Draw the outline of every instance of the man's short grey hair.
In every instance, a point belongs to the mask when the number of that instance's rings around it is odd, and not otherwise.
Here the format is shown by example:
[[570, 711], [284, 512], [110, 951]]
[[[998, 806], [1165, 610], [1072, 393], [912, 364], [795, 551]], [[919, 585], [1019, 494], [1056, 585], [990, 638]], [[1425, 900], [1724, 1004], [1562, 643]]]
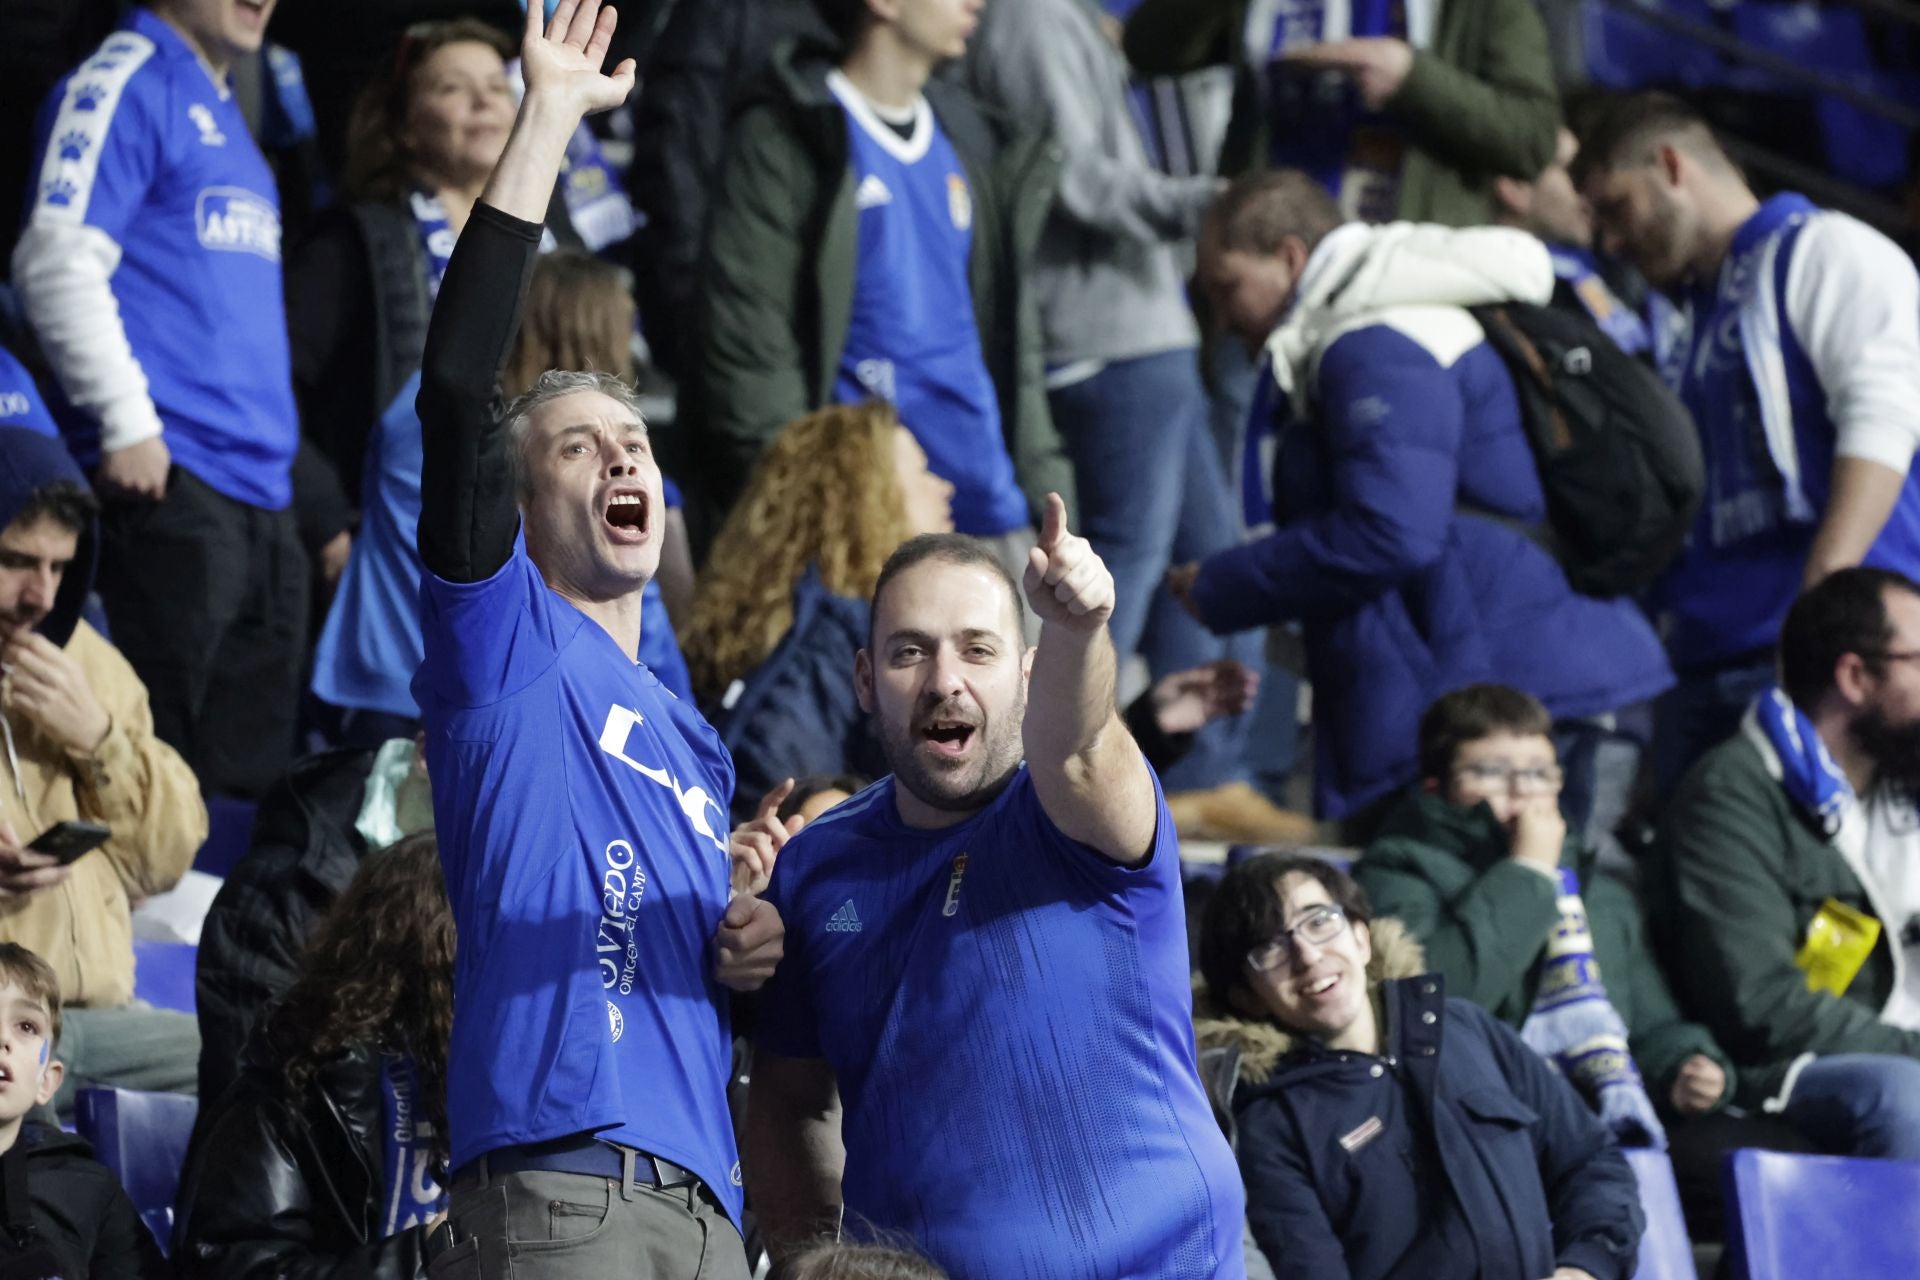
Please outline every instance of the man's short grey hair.
[[525, 502], [531, 495], [530, 471], [525, 458], [525, 448], [533, 414], [542, 406], [554, 400], [580, 392], [598, 392], [626, 407], [644, 428], [645, 422], [638, 393], [626, 381], [612, 374], [595, 371], [550, 370], [541, 374], [527, 390], [507, 404], [501, 415], [505, 426], [516, 501]]

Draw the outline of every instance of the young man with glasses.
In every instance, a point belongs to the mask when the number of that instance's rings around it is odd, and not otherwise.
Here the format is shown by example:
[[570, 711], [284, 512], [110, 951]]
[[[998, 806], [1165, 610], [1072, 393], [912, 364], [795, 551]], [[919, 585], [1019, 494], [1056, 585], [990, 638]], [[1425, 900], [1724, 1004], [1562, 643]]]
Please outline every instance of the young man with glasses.
[[1624, 1144], [1671, 1147], [1693, 1224], [1709, 1237], [1718, 1236], [1718, 1158], [1732, 1146], [1801, 1147], [1797, 1132], [1776, 1122], [1743, 1119], [1741, 1106], [1756, 1110], [1779, 1092], [1791, 1065], [1787, 1055], [1746, 1058], [1739, 1070], [1706, 1027], [1684, 1019], [1646, 941], [1638, 901], [1627, 883], [1601, 867], [1594, 848], [1570, 831], [1560, 809], [1563, 773], [1556, 756], [1550, 715], [1536, 699], [1509, 686], [1468, 685], [1435, 701], [1420, 721], [1421, 781], [1390, 814], [1353, 872], [1379, 912], [1400, 919], [1425, 948], [1431, 969], [1447, 978], [1449, 989], [1520, 1032], [1524, 1042], [1559, 1068]]
[[1196, 1034], [1203, 1049], [1237, 1051], [1238, 1086], [1232, 1104], [1252, 1234], [1282, 1280], [1339, 1275], [1361, 1280], [1392, 1275], [1437, 1280], [1484, 1276], [1603, 1280], [1631, 1274], [1643, 1223], [1633, 1176], [1609, 1133], [1562, 1078], [1509, 1029], [1468, 1001], [1447, 998], [1445, 979], [1424, 971], [1420, 951], [1396, 920], [1372, 920], [1366, 896], [1347, 875], [1316, 859], [1264, 854], [1229, 871], [1208, 906], [1199, 950], [1207, 994], [1196, 1005]]

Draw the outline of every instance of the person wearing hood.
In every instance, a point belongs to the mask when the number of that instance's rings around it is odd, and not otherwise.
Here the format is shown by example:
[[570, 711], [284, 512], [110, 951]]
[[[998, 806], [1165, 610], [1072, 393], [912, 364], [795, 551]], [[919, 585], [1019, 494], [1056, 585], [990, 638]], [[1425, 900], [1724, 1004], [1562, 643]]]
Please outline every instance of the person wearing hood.
[[[119, 651], [80, 616], [93, 577], [96, 501], [62, 443], [28, 428], [0, 428], [0, 707], [0, 735], [6, 744], [0, 779], [0, 942], [18, 942], [52, 964], [69, 1007], [59, 1052], [68, 1067], [59, 1102], [64, 1111], [75, 1088], [92, 1084], [192, 1092], [199, 1045], [193, 1017], [135, 1002], [131, 915], [134, 902], [172, 887], [190, 866], [209, 829], [207, 812], [194, 775], [177, 753], [156, 737], [146, 689]], [[25, 846], [57, 823], [77, 820], [105, 825], [112, 833], [100, 847], [66, 863]]]
[[1365, 894], [1346, 873], [1319, 859], [1268, 853], [1229, 870], [1207, 907], [1199, 948], [1204, 989], [1195, 1000], [1195, 1032], [1201, 1051], [1225, 1050], [1232, 1063], [1232, 1130], [1245, 1183], [1251, 1232], [1278, 1280], [1415, 1276], [1430, 1280], [1493, 1276], [1546, 1280], [1622, 1280], [1633, 1273], [1644, 1223], [1635, 1178], [1612, 1137], [1568, 1082], [1509, 1028], [1466, 1000], [1446, 997], [1444, 979], [1425, 970], [1421, 949], [1394, 919], [1373, 920]]
[[[1545, 521], [1546, 506], [1511, 374], [1467, 306], [1511, 302], [1545, 305], [1555, 284], [1547, 249], [1534, 237], [1508, 228], [1447, 229], [1403, 222], [1380, 227], [1346, 222], [1318, 182], [1301, 171], [1279, 170], [1239, 178], [1209, 212], [1201, 236], [1199, 277], [1219, 316], [1266, 364], [1247, 429], [1249, 527], [1271, 522], [1271, 533], [1170, 572], [1169, 583], [1200, 620], [1218, 633], [1298, 621], [1303, 628], [1316, 720], [1315, 803], [1322, 817], [1351, 819], [1361, 841], [1386, 800], [1418, 776], [1416, 727], [1421, 713], [1442, 692], [1495, 675], [1541, 699], [1567, 736], [1605, 733], [1606, 718], [1640, 708], [1673, 681], [1658, 639], [1632, 601], [1578, 595], [1558, 562], [1524, 531]], [[1580, 778], [1596, 814], [1625, 799], [1593, 794], [1593, 778]]]

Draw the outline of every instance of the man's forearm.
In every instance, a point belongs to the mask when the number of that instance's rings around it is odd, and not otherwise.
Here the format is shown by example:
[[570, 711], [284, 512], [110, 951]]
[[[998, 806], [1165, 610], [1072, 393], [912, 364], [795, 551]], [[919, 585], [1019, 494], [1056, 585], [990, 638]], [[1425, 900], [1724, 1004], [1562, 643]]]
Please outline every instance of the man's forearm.
[[1114, 861], [1133, 865], [1151, 851], [1158, 811], [1146, 763], [1115, 707], [1116, 654], [1104, 626], [1088, 634], [1050, 622], [1044, 626], [1033, 662], [1022, 739], [1039, 798], [1050, 819], [1065, 835], [1093, 847]]
[[1103, 627], [1086, 634], [1049, 622], [1043, 625], [1033, 661], [1027, 708], [1023, 724], [1023, 740], [1028, 760], [1057, 765], [1086, 752], [1109, 729], [1125, 732], [1115, 706], [1117, 659], [1109, 634]]
[[1880, 462], [1844, 456], [1834, 460], [1830, 497], [1805, 565], [1804, 586], [1812, 586], [1836, 570], [1860, 564], [1875, 542], [1903, 492], [1907, 476]]

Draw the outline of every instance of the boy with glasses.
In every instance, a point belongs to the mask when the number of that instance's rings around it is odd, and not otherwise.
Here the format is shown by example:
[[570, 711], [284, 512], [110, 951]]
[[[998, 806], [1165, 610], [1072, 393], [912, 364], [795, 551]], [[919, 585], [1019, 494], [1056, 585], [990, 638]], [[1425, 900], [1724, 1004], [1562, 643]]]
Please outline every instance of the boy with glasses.
[[1472, 685], [1439, 698], [1422, 717], [1419, 742], [1422, 781], [1404, 797], [1353, 871], [1379, 912], [1399, 918], [1425, 948], [1431, 969], [1446, 977], [1450, 990], [1518, 1030], [1523, 1040], [1567, 1077], [1624, 1144], [1665, 1147], [1672, 1130], [1682, 1172], [1700, 1164], [1696, 1201], [1711, 1232], [1716, 1155], [1727, 1147], [1723, 1134], [1738, 1128], [1742, 1145], [1793, 1145], [1792, 1135], [1759, 1134], [1727, 1117], [1680, 1137], [1680, 1122], [1725, 1112], [1737, 1095], [1755, 1106], [1775, 1093], [1789, 1066], [1784, 1062], [1738, 1071], [1707, 1029], [1683, 1018], [1646, 942], [1638, 903], [1630, 886], [1598, 867], [1595, 851], [1570, 833], [1559, 807], [1563, 777], [1551, 736], [1552, 719], [1537, 699], [1504, 685]]
[[1280, 1278], [1419, 1276], [1426, 1280], [1490, 1276], [1604, 1280], [1631, 1274], [1643, 1221], [1633, 1176], [1612, 1138], [1570, 1087], [1513, 1032], [1467, 1001], [1447, 998], [1444, 979], [1424, 971], [1420, 950], [1395, 920], [1371, 918], [1366, 896], [1347, 875], [1316, 859], [1265, 854], [1231, 869], [1208, 905], [1199, 952], [1207, 992], [1196, 1004], [1196, 1035], [1203, 1049], [1238, 1053], [1233, 1115], [1253, 1237]]

